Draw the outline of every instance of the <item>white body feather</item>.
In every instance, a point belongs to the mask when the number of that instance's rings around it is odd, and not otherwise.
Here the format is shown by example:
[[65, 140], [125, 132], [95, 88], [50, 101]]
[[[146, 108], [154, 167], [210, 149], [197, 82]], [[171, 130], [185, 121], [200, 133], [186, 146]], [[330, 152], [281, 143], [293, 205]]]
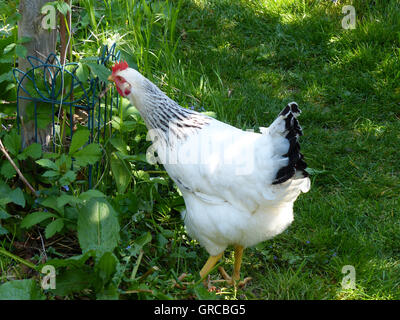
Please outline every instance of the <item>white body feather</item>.
[[[199, 241], [206, 249], [210, 255], [216, 255], [224, 251], [228, 245], [238, 244], [247, 247], [269, 239], [285, 230], [293, 220], [293, 204], [300, 192], [307, 192], [311, 186], [309, 178], [290, 179], [284, 183], [273, 185], [273, 181], [279, 168], [288, 164], [288, 159], [280, 156], [288, 151], [289, 142], [280, 134], [284, 132], [284, 120], [278, 118], [274, 125], [283, 127], [272, 130], [265, 129], [263, 134], [243, 131], [221, 122], [215, 120], [182, 143], [177, 143], [172, 150], [167, 150], [174, 155], [164, 159], [164, 165], [168, 173], [178, 186], [185, 200], [186, 208], [182, 215], [188, 234]], [[163, 151], [159, 148], [159, 157], [165, 157]], [[168, 163], [172, 158], [175, 163]]]

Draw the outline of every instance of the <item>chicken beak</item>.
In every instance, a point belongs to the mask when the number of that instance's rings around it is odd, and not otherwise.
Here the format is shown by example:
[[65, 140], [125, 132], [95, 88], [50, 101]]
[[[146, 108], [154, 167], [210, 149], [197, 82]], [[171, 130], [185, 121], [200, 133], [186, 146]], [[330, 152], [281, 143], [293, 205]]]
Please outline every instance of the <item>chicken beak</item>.
[[114, 76], [111, 74], [108, 78], [109, 81], [114, 82], [115, 80], [114, 81]]

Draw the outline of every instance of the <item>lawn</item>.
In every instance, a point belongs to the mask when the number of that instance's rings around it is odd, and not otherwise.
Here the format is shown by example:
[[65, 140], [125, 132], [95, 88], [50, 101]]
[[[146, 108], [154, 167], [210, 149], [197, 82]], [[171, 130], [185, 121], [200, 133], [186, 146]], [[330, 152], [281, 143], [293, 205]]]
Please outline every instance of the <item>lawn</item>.
[[[114, 192], [111, 184], [98, 186], [118, 213], [120, 237], [117, 247], [112, 254], [119, 269], [116, 273], [118, 280], [112, 294], [93, 285], [89, 289], [80, 283], [75, 290], [45, 291], [46, 297], [70, 299], [116, 297], [123, 299], [186, 299], [190, 298], [249, 299], [400, 299], [400, 172], [399, 168], [400, 110], [400, 3], [394, 0], [361, 1], [295, 0], [214, 1], [198, 0], [135, 2], [119, 0], [105, 0], [104, 2], [74, 1], [73, 25], [75, 29], [73, 48], [75, 58], [96, 55], [101, 44], [116, 42], [124, 59], [137, 68], [182, 106], [200, 111], [214, 112], [217, 119], [243, 129], [256, 129], [269, 125], [288, 102], [295, 100], [303, 111], [299, 119], [304, 132], [300, 144], [311, 174], [312, 186], [309, 192], [300, 196], [295, 205], [295, 221], [285, 232], [271, 240], [245, 250], [241, 277], [250, 276], [254, 279], [240, 290], [218, 284], [215, 292], [207, 292], [198, 281], [198, 272], [207, 258], [205, 250], [187, 236], [179, 215], [183, 200], [161, 167], [145, 167], [133, 164], [134, 176], [124, 192]], [[28, 231], [19, 227], [20, 219], [4, 221], [9, 233], [0, 237], [0, 247], [35, 264], [43, 262], [42, 243], [34, 243], [39, 249], [28, 256], [20, 244], [38, 236], [46, 225], [37, 225]], [[75, 226], [47, 240], [44, 245], [48, 259], [57, 259], [59, 267], [64, 269], [66, 259], [81, 254]], [[0, 282], [38, 277], [10, 256], [0, 255]], [[94, 268], [96, 258], [81, 258], [79, 268], [63, 271], [60, 282], [73, 279], [79, 282]], [[138, 118], [135, 130], [122, 135], [134, 154], [136, 149], [145, 150], [146, 143], [136, 137], [144, 134], [143, 123]], [[342, 7], [352, 3], [356, 13], [355, 29], [344, 29]], [[353, 266], [355, 273], [355, 288], [343, 288], [342, 280], [347, 274], [342, 272], [343, 266]], [[182, 272], [188, 273], [186, 289], [172, 285]], [[221, 264], [228, 270], [232, 268], [233, 256], [228, 249]], [[14, 207], [8, 212], [24, 216], [34, 209], [24, 210]], [[159, 184], [151, 183], [142, 176], [146, 174], [159, 178]], [[212, 279], [220, 278], [218, 272], [213, 271]]]

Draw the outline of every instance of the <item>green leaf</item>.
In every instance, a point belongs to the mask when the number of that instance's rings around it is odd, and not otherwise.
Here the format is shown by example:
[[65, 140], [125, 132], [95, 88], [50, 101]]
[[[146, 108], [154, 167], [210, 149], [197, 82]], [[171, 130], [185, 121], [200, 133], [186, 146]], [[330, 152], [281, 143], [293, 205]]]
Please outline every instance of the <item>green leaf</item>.
[[12, 130], [10, 133], [5, 136], [3, 141], [5, 146], [9, 153], [13, 155], [13, 156], [17, 156], [20, 150], [21, 146], [21, 138], [16, 131], [17, 130]]
[[150, 176], [148, 172], [142, 170], [138, 170], [136, 173], [139, 179], [140, 179], [144, 181], [148, 181], [146, 182], [150, 181]]
[[87, 143], [88, 143], [90, 133], [89, 130], [85, 129], [79, 129], [81, 130], [77, 130], [73, 135], [71, 143], [69, 150], [69, 154], [71, 155], [86, 144]]
[[11, 81], [9, 80], [13, 78], [13, 72], [11, 71], [8, 72], [1, 75], [0, 76], [0, 83], [1, 83], [5, 81]]
[[120, 124], [120, 128], [121, 132], [130, 132], [136, 130], [137, 126], [137, 122], [135, 121], [125, 121]]
[[141, 236], [136, 239], [133, 244], [129, 250], [130, 254], [133, 256], [137, 256], [142, 248], [148, 243], [151, 242], [152, 238], [151, 234], [148, 231]]
[[117, 151], [118, 151], [123, 154], [127, 154], [128, 148], [128, 147], [124, 140], [120, 137], [114, 137], [110, 139], [110, 143], [114, 146], [113, 147], [117, 149]]
[[95, 251], [91, 250], [93, 251], [89, 251], [84, 254], [71, 257], [67, 259], [53, 259], [49, 260], [44, 264], [39, 267], [41, 268], [46, 265], [51, 265], [55, 267], [56, 269], [59, 268], [65, 267], [76, 268], [80, 268], [84, 266], [86, 261], [91, 257], [95, 257]]
[[112, 252], [118, 244], [120, 227], [119, 224], [117, 214], [110, 204], [105, 199], [97, 198], [93, 198], [86, 203], [80, 210], [78, 220], [78, 237], [81, 248], [84, 253], [90, 250], [95, 250], [98, 257], [101, 256], [108, 251]]
[[17, 87], [16, 86], [14, 83], [9, 83], [4, 90], [4, 92], [8, 92], [10, 90]]
[[199, 284], [193, 288], [196, 295], [199, 300], [215, 300], [216, 298], [216, 294], [212, 292], [210, 292], [205, 288], [203, 284]]
[[98, 77], [100, 81], [108, 83], [108, 78], [111, 74], [111, 71], [103, 65], [95, 63], [86, 63], [86, 64], [91, 70], [94, 75]]
[[66, 154], [63, 153], [55, 162], [55, 165], [60, 169], [58, 170], [63, 172], [69, 170], [70, 170], [72, 164], [72, 160], [70, 156]]
[[102, 279], [104, 285], [108, 283], [112, 278], [115, 273], [117, 268], [118, 260], [112, 252], [105, 252], [102, 256], [98, 262], [95, 267], [95, 270], [100, 278]]
[[79, 166], [86, 166], [90, 164], [92, 165], [96, 163], [100, 159], [101, 155], [101, 150], [100, 146], [96, 143], [93, 143], [88, 145], [82, 149], [74, 153], [73, 156]]
[[0, 206], [5, 207], [5, 205], [6, 205], [12, 201], [9, 195], [12, 191], [11, 189], [4, 181], [0, 180]]
[[22, 206], [20, 207], [25, 207], [25, 198], [23, 193], [21, 189], [19, 188], [15, 188], [9, 195], [9, 196], [12, 202], [16, 204]]
[[62, 1], [58, 1], [56, 7], [59, 12], [63, 15], [66, 16], [68, 12], [71, 12], [71, 8], [70, 7], [67, 3]]
[[[15, 63], [14, 62], [14, 56], [10, 54], [7, 54], [0, 58], [0, 63], [11, 64]], [[7, 80], [4, 76], [8, 74], [12, 75], [12, 71], [1, 75], [0, 78], [1, 78], [0, 82]], [[10, 80], [10, 79], [11, 78], [7, 79]], [[4, 77], [4, 80], [3, 78]]]
[[16, 280], [10, 281], [0, 285], [0, 300], [41, 300], [45, 298], [34, 279], [27, 279], [23, 280]]
[[68, 185], [74, 181], [75, 181], [76, 177], [76, 173], [74, 171], [70, 170], [64, 174], [59, 181], [60, 185], [65, 186], [63, 185]]
[[0, 219], [4, 219], [4, 220], [9, 218], [12, 217], [12, 216], [5, 211], [6, 210], [0, 209]]
[[75, 204], [73, 205], [84, 203], [82, 202], [84, 201], [77, 197], [75, 197], [71, 195], [66, 194], [62, 194], [61, 196], [57, 198], [57, 206], [59, 207], [63, 207], [67, 204]]
[[46, 159], [57, 159], [59, 156], [59, 154], [50, 152], [45, 152], [47, 153], [43, 153], [43, 158]]
[[124, 193], [129, 185], [131, 178], [132, 178], [131, 173], [128, 168], [131, 166], [125, 161], [118, 158], [115, 153], [112, 153], [111, 156], [110, 162], [113, 175], [116, 182], [117, 189], [120, 194]]
[[101, 192], [97, 190], [91, 189], [87, 191], [80, 194], [79, 197], [82, 201], [86, 201], [91, 199], [92, 198], [106, 198], [106, 195], [105, 195]]
[[4, 54], [6, 54], [10, 52], [16, 47], [16, 43], [12, 43], [8, 45], [4, 48], [3, 53]]
[[57, 171], [49, 170], [45, 172], [41, 175], [44, 177], [48, 177], [51, 178], [53, 177], [60, 176], [60, 173]]
[[105, 288], [104, 289], [103, 291], [99, 292], [96, 293], [96, 299], [99, 300], [118, 300], [119, 298], [119, 294], [117, 286], [113, 284], [111, 284]]
[[147, 232], [135, 240], [134, 244], [140, 247], [141, 248], [146, 244], [150, 242], [152, 240], [152, 236], [151, 236], [150, 232]]
[[10, 179], [16, 175], [16, 171], [13, 166], [12, 166], [10, 162], [6, 161], [8, 162], [4, 162], [1, 167], [0, 172], [6, 179]]
[[56, 278], [56, 289], [51, 291], [56, 295], [61, 296], [65, 296], [72, 293], [81, 291], [85, 289], [90, 288], [92, 283], [94, 279], [93, 273], [87, 267], [83, 266], [79, 269], [73, 268], [62, 271]]
[[53, 196], [51, 196], [43, 200], [40, 204], [45, 207], [51, 208], [53, 209], [62, 215], [64, 215], [64, 209], [63, 207], [59, 207], [57, 201], [57, 197]]
[[81, 63], [78, 63], [78, 67], [76, 71], [76, 75], [79, 80], [83, 83], [84, 83], [89, 79], [89, 75], [90, 75], [88, 66], [85, 65]]
[[49, 212], [45, 212], [39, 211], [30, 214], [24, 217], [25, 218], [21, 221], [20, 226], [23, 228], [29, 228], [49, 218], [54, 217], [58, 218], [57, 217], [55, 214]]
[[20, 160], [24, 160], [28, 157], [30, 157], [34, 159], [37, 159], [41, 157], [42, 153], [42, 148], [41, 144], [37, 143], [33, 143], [23, 150], [23, 152], [19, 154], [17, 158]]
[[15, 48], [15, 51], [16, 55], [20, 58], [25, 58], [27, 54], [28, 51], [26, 47], [20, 44], [17, 44]]
[[48, 239], [58, 232], [60, 232], [64, 226], [64, 219], [60, 218], [57, 219], [53, 221], [49, 224], [47, 226], [45, 229], [45, 237]]
[[128, 155], [123, 154], [120, 152], [116, 152], [116, 155], [122, 160], [135, 161], [139, 161], [147, 163], [146, 154]]
[[168, 185], [168, 181], [165, 178], [161, 177], [151, 177], [150, 180], [152, 183], [158, 183], [164, 185]]
[[59, 169], [55, 163], [49, 159], [39, 159], [41, 160], [37, 160], [36, 163], [43, 167], [55, 170], [56, 171], [60, 170]]
[[78, 218], [79, 213], [76, 207], [67, 207], [69, 206], [65, 207], [65, 216], [64, 214], [65, 219], [71, 220], [70, 221], [66, 223], [66, 227], [70, 228], [69, 227], [72, 223], [73, 225], [73, 229], [76, 230], [76, 222]]

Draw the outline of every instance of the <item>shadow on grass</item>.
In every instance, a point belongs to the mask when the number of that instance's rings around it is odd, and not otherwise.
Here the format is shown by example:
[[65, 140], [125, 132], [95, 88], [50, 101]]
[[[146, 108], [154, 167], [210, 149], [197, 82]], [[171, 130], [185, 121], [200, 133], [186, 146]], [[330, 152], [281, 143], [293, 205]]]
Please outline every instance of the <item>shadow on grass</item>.
[[183, 10], [188, 15], [181, 17], [188, 28], [188, 37], [181, 43], [187, 59], [202, 64], [207, 75], [213, 77], [211, 83], [218, 83], [217, 73], [228, 90], [233, 92], [231, 99], [223, 99], [230, 111], [216, 110], [227, 120], [235, 124], [238, 113], [248, 115], [243, 120], [257, 125], [270, 122], [283, 106], [291, 100], [297, 100], [310, 114], [306, 121], [343, 120], [335, 113], [342, 104], [353, 106], [340, 111], [355, 120], [358, 115], [361, 107], [367, 103], [373, 107], [361, 109], [365, 115], [375, 115], [378, 107], [377, 101], [385, 102], [380, 108], [390, 112], [393, 107], [393, 98], [398, 96], [394, 91], [396, 86], [392, 78], [400, 66], [397, 52], [392, 47], [399, 46], [399, 42], [400, 16], [394, 9], [398, 7], [394, 0], [390, 2], [391, 11], [386, 7], [361, 4], [356, 14], [362, 17], [355, 30], [344, 30], [341, 26], [341, 6], [336, 6], [328, 1], [306, 7], [304, 17], [298, 4], [287, 5], [289, 11], [280, 12], [276, 9], [239, 1], [228, 2], [224, 1], [201, 7], [192, 2], [186, 4]]

